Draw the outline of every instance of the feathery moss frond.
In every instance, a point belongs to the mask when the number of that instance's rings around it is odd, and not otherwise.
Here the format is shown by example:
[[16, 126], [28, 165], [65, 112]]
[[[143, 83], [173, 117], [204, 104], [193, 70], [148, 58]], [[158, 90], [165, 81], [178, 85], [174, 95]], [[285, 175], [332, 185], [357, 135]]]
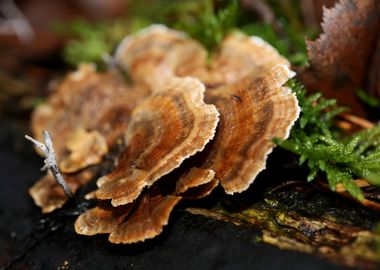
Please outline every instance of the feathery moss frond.
[[346, 110], [337, 106], [335, 100], [331, 100], [325, 99], [318, 93], [307, 97], [305, 89], [298, 83], [291, 81], [291, 86], [298, 98], [302, 111], [299, 119], [293, 128], [290, 136], [288, 140], [283, 141], [276, 139], [275, 142], [285, 149], [299, 155], [299, 161], [300, 165], [306, 164], [310, 171], [308, 177], [308, 181], [313, 181], [320, 171], [325, 174], [330, 188], [334, 191], [337, 184], [341, 183], [352, 196], [360, 200], [364, 198], [362, 191], [351, 181], [352, 179], [363, 178], [375, 185], [380, 185], [380, 125], [373, 128], [364, 130], [346, 138], [342, 137], [338, 131], [334, 132], [333, 121], [336, 115]]
[[174, 26], [176, 28], [186, 32], [199, 41], [210, 51], [218, 45], [219, 45], [226, 34], [232, 29], [236, 27], [237, 19], [239, 9], [238, 0], [231, 0], [226, 6], [217, 10], [212, 0], [202, 1], [198, 12], [194, 13], [185, 20], [178, 21]]
[[362, 89], [358, 89], [357, 91], [356, 89], [356, 94], [362, 102], [366, 104], [371, 107], [376, 108], [380, 108], [380, 100], [373, 96], [369, 94], [365, 91]]

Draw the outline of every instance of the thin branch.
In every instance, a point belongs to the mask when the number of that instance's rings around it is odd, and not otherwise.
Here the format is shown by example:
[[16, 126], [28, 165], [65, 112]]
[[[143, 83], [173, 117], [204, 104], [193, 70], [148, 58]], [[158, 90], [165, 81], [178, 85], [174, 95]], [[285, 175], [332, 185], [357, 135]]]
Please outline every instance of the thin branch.
[[352, 114], [347, 113], [343, 113], [339, 115], [339, 116], [345, 120], [353, 124], [365, 129], [369, 128], [373, 128], [375, 125], [375, 124], [363, 118], [361, 118]]
[[46, 131], [42, 131], [43, 135], [45, 144], [42, 143], [38, 141], [27, 135], [25, 135], [25, 138], [30, 141], [37, 147], [41, 149], [45, 156], [44, 165], [41, 169], [41, 170], [45, 171], [49, 169], [58, 183], [62, 188], [67, 197], [72, 198], [73, 194], [70, 188], [59, 171], [51, 138], [50, 134]]
[[242, 6], [258, 14], [263, 22], [273, 25], [275, 22], [275, 17], [274, 13], [270, 7], [265, 1], [261, 0], [241, 0], [241, 2]]
[[5, 18], [5, 20], [0, 20], [0, 34], [16, 34], [20, 41], [24, 43], [28, 43], [32, 41], [35, 37], [35, 33], [29, 21], [21, 11], [16, 5], [13, 0], [8, 0], [4, 1], [0, 1], [0, 11]]

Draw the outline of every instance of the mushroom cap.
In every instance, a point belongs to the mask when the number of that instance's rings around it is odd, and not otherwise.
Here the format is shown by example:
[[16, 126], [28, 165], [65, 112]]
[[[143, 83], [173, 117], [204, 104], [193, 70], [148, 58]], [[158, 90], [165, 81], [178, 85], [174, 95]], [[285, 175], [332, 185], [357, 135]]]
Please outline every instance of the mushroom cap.
[[[136, 103], [146, 96], [147, 92], [142, 87], [137, 90], [127, 86], [119, 74], [113, 72], [97, 73], [92, 65], [85, 64], [80, 66], [79, 70], [68, 75], [56, 88], [47, 101], [35, 110], [32, 117], [32, 129], [36, 140], [42, 140], [42, 130], [49, 131], [52, 137], [56, 156], [60, 170], [74, 192], [81, 186], [87, 183], [95, 174], [90, 166], [100, 164], [104, 157], [110, 149], [121, 143], [130, 118], [130, 114]], [[62, 206], [68, 200], [61, 190], [59, 186], [49, 174], [41, 179], [30, 189], [30, 193], [37, 205], [41, 207], [44, 213], [50, 212]]]
[[121, 42], [116, 51], [115, 58], [117, 63], [126, 70], [136, 84], [141, 84], [146, 86], [150, 89], [157, 89], [157, 85], [163, 85], [168, 78], [175, 76], [182, 76], [190, 73], [191, 70], [204, 65], [207, 58], [207, 52], [199, 43], [189, 37], [183, 32], [170, 29], [163, 25], [152, 25], [147, 28], [142, 30], [135, 34], [128, 36]]
[[117, 207], [113, 207], [107, 202], [102, 202], [94, 208], [88, 210], [84, 213], [79, 216], [75, 222], [75, 231], [79, 234], [86, 235], [90, 235], [110, 233], [114, 231], [120, 223], [122, 223], [131, 211], [134, 204], [130, 204]]
[[209, 170], [194, 167], [184, 173], [178, 180], [176, 183], [175, 192], [177, 194], [182, 194], [192, 188], [209, 183], [210, 182], [214, 179], [215, 173], [213, 170]]
[[189, 38], [185, 33], [168, 28], [163, 25], [153, 25], [144, 29], [133, 35], [127, 36], [118, 47], [115, 56], [117, 63], [129, 73], [132, 79], [136, 82], [143, 82], [148, 88], [153, 89], [158, 85], [164, 83], [169, 77], [176, 76], [182, 77], [189, 76], [200, 79], [205, 85], [208, 90], [236, 82], [253, 73], [258, 77], [266, 73], [269, 69], [278, 64], [283, 64], [289, 66], [288, 60], [280, 55], [271, 45], [259, 37], [255, 36], [247, 36], [239, 32], [233, 32], [226, 36], [221, 43], [218, 50], [212, 53], [211, 58], [208, 60], [206, 50], [197, 42]]
[[148, 193], [143, 195], [137, 203], [137, 207], [126, 221], [118, 226], [109, 236], [109, 241], [117, 244], [121, 243], [128, 244], [144, 241], [147, 239], [153, 238], [161, 233], [165, 225], [167, 225], [170, 215], [175, 205], [180, 201], [181, 197], [169, 195], [166, 196], [158, 194], [156, 195]]
[[98, 179], [99, 188], [96, 193], [97, 199], [111, 199], [114, 206], [131, 203], [139, 195], [145, 186], [150, 186], [160, 178], [175, 169], [187, 158], [204, 149], [205, 145], [213, 138], [218, 121], [219, 114], [214, 105], [208, 105], [204, 103], [204, 85], [194, 78], [179, 78], [173, 77], [168, 80], [166, 86], [157, 90], [135, 108], [132, 114], [130, 123], [125, 136], [126, 147], [121, 156], [118, 165], [110, 174]]
[[238, 32], [232, 32], [224, 38], [219, 47], [219, 49], [212, 54], [209, 64], [206, 63], [200, 68], [188, 70], [190, 72], [183, 75], [197, 77], [205, 84], [208, 91], [229, 85], [239, 81], [250, 75], [253, 76], [259, 77], [267, 73], [269, 69], [276, 65], [281, 64], [289, 66], [288, 60], [282, 56], [268, 43], [259, 37], [255, 36], [248, 36]]
[[215, 104], [221, 115], [215, 138], [203, 163], [202, 168], [215, 170], [215, 176], [220, 182], [227, 194], [245, 191], [255, 179], [259, 172], [265, 169], [266, 158], [275, 146], [273, 138], [287, 139], [291, 128], [299, 116], [300, 110], [295, 94], [288, 88], [283, 86], [294, 74], [287, 66], [281, 64], [270, 69], [268, 73], [261, 77], [249, 76], [233, 85], [216, 92], [207, 92], [207, 101]]
[[65, 144], [66, 148], [70, 153], [66, 158], [61, 161], [59, 165], [62, 172], [67, 173], [71, 173], [76, 172], [91, 165], [100, 163], [104, 155], [108, 153], [108, 146], [106, 141], [104, 137], [96, 130], [88, 132], [82, 128], [78, 128], [68, 136], [67, 140]]
[[212, 170], [193, 167], [183, 172], [176, 182], [175, 191], [174, 193], [181, 196], [184, 199], [199, 199], [205, 197], [211, 193], [215, 187], [217, 187], [219, 183], [217, 179], [215, 179], [215, 172]]
[[[75, 229], [78, 234], [87, 235], [92, 235], [104, 233], [110, 233], [110, 241], [117, 243], [132, 243], [146, 240], [159, 234], [167, 223], [171, 212], [176, 204], [182, 199], [197, 199], [206, 196], [216, 187], [218, 183], [214, 178], [214, 172], [211, 170], [207, 170], [199, 168], [193, 168], [182, 173], [177, 182], [176, 189], [168, 195], [163, 195], [165, 188], [162, 186], [162, 182], [157, 182], [137, 199], [129, 204], [115, 207], [108, 201], [99, 201], [96, 207], [88, 210], [79, 216], [75, 223]], [[90, 199], [94, 199], [92, 191], [87, 197]]]
[[[68, 199], [60, 185], [57, 182], [52, 174], [49, 172], [38, 181], [29, 189], [29, 194], [33, 199], [36, 205], [42, 209], [42, 213], [49, 213], [53, 211], [62, 207], [66, 203]], [[71, 191], [75, 193], [79, 187], [89, 182], [96, 173], [96, 171], [92, 168], [85, 170], [81, 171], [75, 174], [65, 175], [65, 179], [71, 190]]]
[[[80, 66], [79, 70], [68, 75], [52, 94], [47, 101], [35, 110], [32, 117], [32, 128], [35, 138], [42, 141], [42, 130], [49, 131], [54, 141], [54, 147], [61, 171], [71, 173], [100, 162], [105, 154], [122, 138], [128, 123], [132, 109], [139, 100], [147, 94], [143, 91], [136, 91], [128, 87], [117, 73], [112, 72], [104, 73], [97, 73], [92, 65], [85, 64]], [[78, 155], [83, 157], [89, 154], [89, 149], [92, 157], [85, 160], [77, 159], [78, 164], [73, 163], [72, 158]], [[91, 145], [87, 142], [86, 147], [73, 147], [73, 143], [77, 146], [91, 137]], [[100, 148], [95, 144], [102, 143]]]
[[[290, 64], [287, 59], [283, 57], [269, 44], [258, 37], [250, 37], [238, 32], [234, 32], [226, 36], [220, 45], [218, 50], [214, 52], [209, 63], [202, 56], [201, 50], [192, 51], [192, 56], [197, 64], [188, 68], [183, 66], [189, 62], [182, 62], [182, 69], [186, 72], [179, 74], [175, 64], [166, 66], [165, 74], [173, 74], [177, 76], [192, 76], [201, 80], [206, 86], [206, 101], [216, 105], [221, 114], [221, 118], [216, 135], [204, 164], [198, 164], [203, 168], [215, 171], [215, 178], [220, 181], [225, 190], [229, 194], [246, 190], [260, 171], [264, 169], [267, 157], [275, 146], [272, 141], [274, 137], [285, 139], [289, 136], [289, 130], [299, 115], [299, 108], [295, 95], [287, 88], [282, 86], [295, 74], [288, 69]], [[118, 61], [128, 67], [133, 77], [135, 73], [132, 59], [138, 59], [132, 52], [138, 52], [139, 59], [149, 59], [138, 63], [145, 71], [144, 76], [150, 78], [158, 84], [166, 81], [166, 77], [150, 76], [152, 71], [143, 67], [156, 59], [150, 55], [151, 51], [146, 48], [157, 48], [159, 59], [170, 59], [171, 49], [180, 47], [187, 48], [187, 41], [186, 36], [162, 26], [155, 26], [142, 31], [136, 36], [141, 38], [128, 37], [125, 45], [121, 45], [118, 50], [117, 57]], [[161, 46], [159, 40], [165, 40], [165, 46]], [[145, 44], [149, 41], [153, 42], [154, 46]], [[177, 42], [186, 39], [185, 43]], [[186, 51], [182, 56], [187, 56]], [[168, 36], [173, 38], [164, 38]]]

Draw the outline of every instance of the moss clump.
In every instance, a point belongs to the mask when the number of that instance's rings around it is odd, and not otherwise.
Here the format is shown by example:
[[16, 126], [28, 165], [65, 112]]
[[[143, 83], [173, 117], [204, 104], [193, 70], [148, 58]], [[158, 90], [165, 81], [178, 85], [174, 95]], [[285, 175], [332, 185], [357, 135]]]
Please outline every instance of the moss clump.
[[333, 119], [340, 113], [346, 109], [335, 106], [337, 101], [325, 99], [318, 93], [307, 97], [305, 89], [298, 83], [291, 81], [290, 86], [296, 94], [302, 109], [301, 116], [293, 128], [289, 139], [284, 141], [276, 139], [275, 142], [285, 149], [299, 155], [299, 164], [302, 165], [306, 164], [310, 171], [307, 180], [310, 181], [314, 180], [319, 173], [324, 173], [330, 188], [334, 191], [337, 184], [341, 183], [352, 196], [359, 200], [364, 199], [363, 193], [351, 179], [363, 178], [375, 185], [380, 185], [380, 125], [364, 130], [351, 136], [345, 137], [337, 130], [333, 127]]

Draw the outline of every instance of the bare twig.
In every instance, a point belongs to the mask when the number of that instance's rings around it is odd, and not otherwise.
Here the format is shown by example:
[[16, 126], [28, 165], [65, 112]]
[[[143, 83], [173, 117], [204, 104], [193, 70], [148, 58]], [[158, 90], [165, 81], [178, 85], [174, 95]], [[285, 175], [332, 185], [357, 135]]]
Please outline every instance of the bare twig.
[[103, 61], [107, 66], [108, 70], [113, 70], [117, 68], [117, 64], [115, 59], [110, 55], [107, 53], [103, 53], [101, 56], [101, 57]]
[[31, 42], [35, 37], [35, 33], [30, 23], [21, 11], [16, 5], [13, 0], [7, 0], [5, 1], [0, 1], [0, 12], [5, 18], [5, 20], [0, 20], [0, 34], [16, 34], [18, 38], [19, 38], [21, 42], [26, 43]]
[[[371, 186], [371, 185], [367, 180], [361, 179], [357, 179], [352, 181], [360, 188], [367, 187]], [[341, 192], [345, 192], [347, 191], [343, 184], [341, 183], [340, 183], [336, 185], [335, 190], [335, 191], [339, 193]]]
[[41, 170], [45, 171], [49, 169], [58, 183], [62, 188], [67, 197], [71, 198], [73, 194], [70, 188], [59, 171], [51, 138], [50, 134], [46, 131], [43, 131], [43, 135], [45, 143], [45, 144], [42, 143], [38, 141], [27, 135], [25, 135], [25, 138], [33, 143], [34, 145], [42, 150], [45, 156], [44, 165], [41, 169]]
[[[353, 197], [344, 189], [340, 187], [339, 186], [339, 191], [336, 191], [338, 190], [332, 191], [325, 182], [317, 181], [316, 186], [322, 188], [322, 189], [327, 191], [332, 192], [346, 198], [356, 202], [367, 208], [374, 209], [372, 210], [380, 211], [380, 203], [370, 200], [366, 198], [362, 200], [358, 200]], [[361, 180], [354, 180], [355, 182], [353, 183], [358, 184], [359, 187], [365, 187], [367, 186], [364, 181], [364, 180], [359, 179]]]
[[341, 129], [348, 133], [352, 133], [362, 129], [366, 129], [373, 128], [376, 124], [369, 121], [363, 118], [350, 114], [346, 113], [341, 113], [343, 114], [338, 115], [338, 118], [336, 122], [336, 125]]
[[356, 116], [352, 114], [347, 113], [343, 113], [339, 115], [339, 116], [345, 120], [353, 124], [365, 129], [374, 127], [375, 125], [375, 124], [363, 118]]
[[268, 4], [265, 1], [261, 0], [241, 0], [241, 2], [242, 6], [248, 9], [253, 11], [259, 15], [263, 22], [273, 25], [275, 21], [275, 16], [272, 10]]

